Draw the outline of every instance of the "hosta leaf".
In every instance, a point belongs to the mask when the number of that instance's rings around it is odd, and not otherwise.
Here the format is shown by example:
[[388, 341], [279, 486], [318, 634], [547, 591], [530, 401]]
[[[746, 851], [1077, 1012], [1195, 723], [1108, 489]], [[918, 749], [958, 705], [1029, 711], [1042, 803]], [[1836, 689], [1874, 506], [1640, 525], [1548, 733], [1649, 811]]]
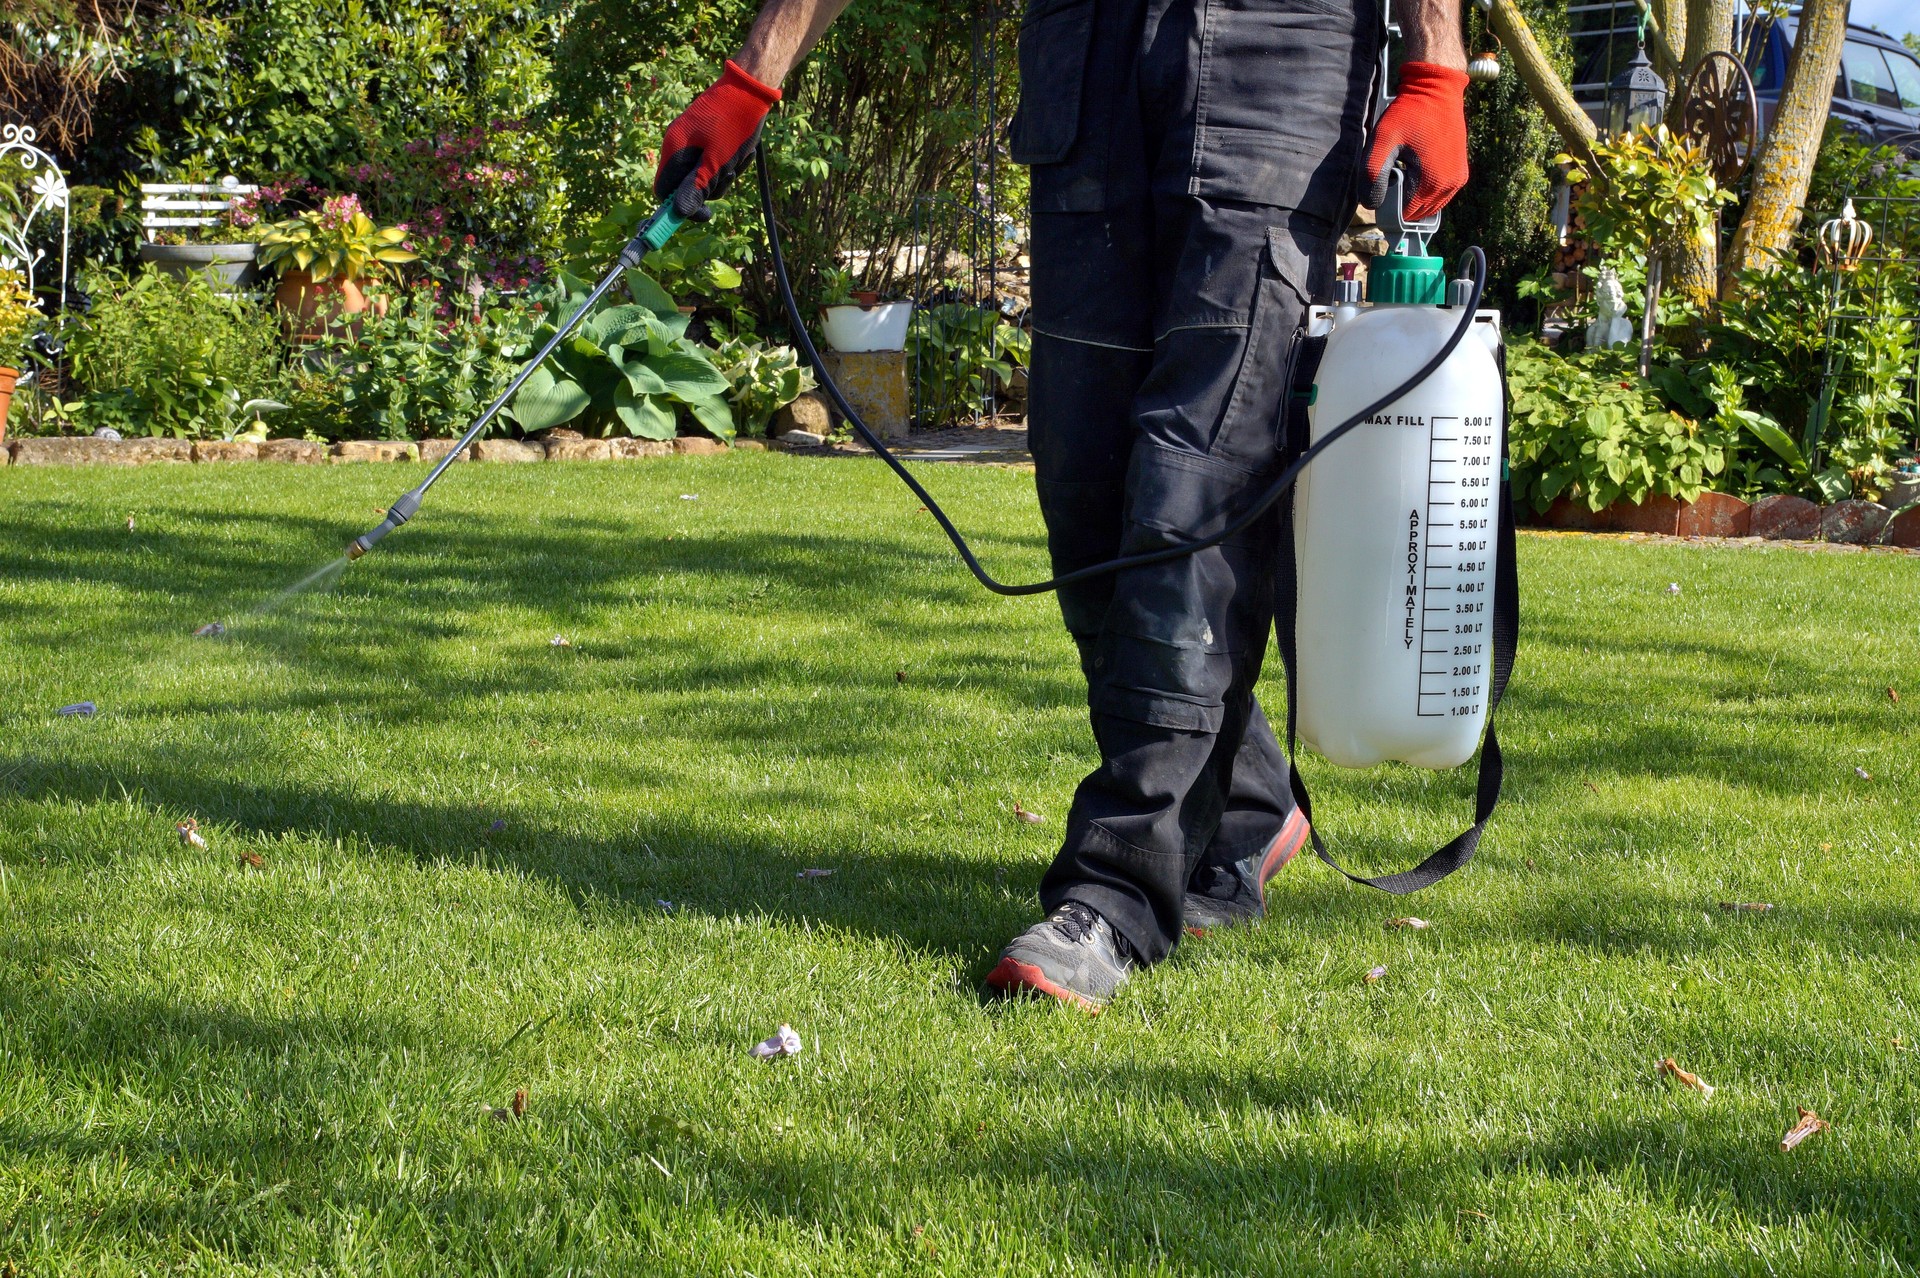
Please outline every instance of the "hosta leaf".
[[677, 432], [675, 415], [670, 404], [660, 397], [635, 393], [629, 385], [624, 383], [616, 388], [613, 398], [613, 412], [632, 435], [653, 440], [668, 440], [674, 438]]
[[626, 272], [625, 279], [629, 294], [636, 304], [660, 316], [678, 316], [677, 304], [669, 293], [653, 279], [642, 271], [635, 269]]
[[656, 370], [643, 353], [627, 352], [622, 349], [627, 358], [622, 365], [622, 372], [635, 394], [644, 395], [664, 395], [669, 393], [665, 380]]
[[648, 366], [658, 374], [669, 393], [686, 402], [723, 394], [728, 390], [727, 380], [704, 356], [685, 352], [674, 352], [648, 360]]
[[735, 425], [731, 409], [722, 397], [714, 396], [687, 401], [689, 410], [702, 427], [719, 439], [730, 442], [735, 436]]
[[528, 433], [571, 421], [588, 407], [591, 399], [586, 390], [569, 377], [555, 375], [550, 366], [543, 364], [532, 373], [517, 394], [511, 406], [512, 415]]

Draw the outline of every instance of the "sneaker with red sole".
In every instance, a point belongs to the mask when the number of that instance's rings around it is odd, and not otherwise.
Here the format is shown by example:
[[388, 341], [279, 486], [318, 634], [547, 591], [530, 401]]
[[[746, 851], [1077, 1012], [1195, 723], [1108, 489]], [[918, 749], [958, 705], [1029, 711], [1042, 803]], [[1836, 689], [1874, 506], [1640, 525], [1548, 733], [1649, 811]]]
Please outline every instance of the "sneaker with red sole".
[[1068, 901], [1017, 937], [1005, 949], [998, 963], [986, 978], [986, 985], [1004, 996], [1040, 995], [1096, 1012], [1128, 981], [1134, 963], [1129, 947], [1101, 914], [1079, 901]]
[[1202, 936], [1210, 929], [1256, 922], [1265, 917], [1264, 886], [1291, 861], [1309, 839], [1309, 825], [1302, 812], [1293, 810], [1272, 842], [1260, 853], [1227, 865], [1202, 867], [1183, 899], [1183, 927], [1189, 935]]

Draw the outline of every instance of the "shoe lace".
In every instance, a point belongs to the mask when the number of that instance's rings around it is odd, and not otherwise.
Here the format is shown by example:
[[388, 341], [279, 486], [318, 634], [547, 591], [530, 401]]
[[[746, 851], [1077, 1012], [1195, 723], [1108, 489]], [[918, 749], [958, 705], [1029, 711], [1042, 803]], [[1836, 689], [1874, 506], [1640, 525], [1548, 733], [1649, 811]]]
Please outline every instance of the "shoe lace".
[[1081, 943], [1089, 938], [1100, 920], [1099, 914], [1090, 907], [1078, 901], [1068, 901], [1054, 911], [1049, 920], [1062, 937], [1073, 943]]

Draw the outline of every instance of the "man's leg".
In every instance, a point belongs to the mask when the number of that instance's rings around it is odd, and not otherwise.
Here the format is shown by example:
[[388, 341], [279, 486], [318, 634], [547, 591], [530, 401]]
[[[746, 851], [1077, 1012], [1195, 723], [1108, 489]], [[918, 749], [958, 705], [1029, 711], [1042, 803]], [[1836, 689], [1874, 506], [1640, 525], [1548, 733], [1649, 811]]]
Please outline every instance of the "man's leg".
[[[1280, 0], [1270, 10], [1218, 11], [1186, 0], [1123, 0], [1050, 9], [1047, 28], [1032, 23], [1031, 51], [1059, 54], [1068, 34], [1087, 61], [1084, 99], [1054, 103], [1068, 114], [1041, 115], [1024, 103], [1014, 143], [1033, 154], [1036, 466], [1058, 569], [1100, 558], [1113, 525], [1092, 515], [1112, 505], [1117, 471], [1123, 553], [1185, 544], [1222, 528], [1263, 490], [1275, 467], [1286, 364], [1314, 275], [1330, 274], [1331, 227], [1350, 207], [1354, 156], [1378, 16]], [[1041, 884], [1050, 919], [1014, 941], [990, 981], [1098, 1003], [1134, 963], [1158, 961], [1176, 943], [1188, 880], [1229, 812], [1236, 759], [1255, 708], [1250, 693], [1271, 624], [1275, 539], [1268, 520], [1215, 548], [1122, 573], [1108, 585], [1063, 594], [1063, 608], [1088, 672], [1090, 712], [1103, 763], [1078, 787], [1061, 853]], [[1048, 458], [1045, 404], [1053, 400], [1065, 420], [1069, 397], [1081, 393], [1113, 419], [1111, 391], [1137, 385], [1130, 405], [1130, 441], [1101, 453], [1100, 496], [1084, 488], [1086, 521], [1068, 516], [1076, 492], [1053, 486], [1064, 475]], [[1149, 291], [1152, 317], [1143, 339], [1136, 306], [1118, 307], [1086, 281], [1124, 281]], [[1122, 105], [1100, 71], [1113, 39], [1135, 39]], [[1084, 371], [1104, 359], [1127, 374], [1084, 381]], [[1079, 131], [1040, 126], [1042, 120], [1080, 119]], [[1069, 354], [1069, 347], [1107, 348], [1116, 355]], [[1054, 75], [1080, 99], [1080, 77]]]

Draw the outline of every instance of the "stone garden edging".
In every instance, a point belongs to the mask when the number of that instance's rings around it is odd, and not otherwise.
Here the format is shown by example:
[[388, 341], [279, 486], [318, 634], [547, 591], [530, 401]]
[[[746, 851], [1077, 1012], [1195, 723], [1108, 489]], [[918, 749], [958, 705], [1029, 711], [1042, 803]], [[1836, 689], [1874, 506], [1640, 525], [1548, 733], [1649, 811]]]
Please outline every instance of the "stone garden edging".
[[[368, 462], [438, 461], [452, 451], [458, 440], [392, 441], [344, 441], [330, 445], [313, 441], [284, 439], [257, 443], [245, 441], [193, 441], [165, 438], [110, 440], [91, 437], [24, 437], [0, 444], [0, 466], [189, 464], [223, 462], [270, 462], [294, 464], [346, 464]], [[707, 455], [728, 452], [728, 446], [710, 438], [688, 437], [671, 440], [557, 438], [545, 440], [483, 439], [467, 448], [466, 461], [517, 463], [545, 461], [621, 461], [673, 455]], [[767, 446], [759, 440], [740, 440], [731, 447], [740, 451], [763, 451]]]
[[1798, 541], [1820, 540], [1844, 544], [1920, 548], [1920, 503], [1895, 511], [1875, 502], [1849, 499], [1823, 506], [1799, 497], [1781, 494], [1769, 495], [1751, 504], [1730, 495], [1707, 492], [1691, 503], [1655, 494], [1639, 505], [1620, 504], [1594, 512], [1581, 503], [1560, 498], [1545, 512], [1526, 521], [1539, 526], [1571, 530], [1642, 533], [1683, 537], [1757, 538]]

